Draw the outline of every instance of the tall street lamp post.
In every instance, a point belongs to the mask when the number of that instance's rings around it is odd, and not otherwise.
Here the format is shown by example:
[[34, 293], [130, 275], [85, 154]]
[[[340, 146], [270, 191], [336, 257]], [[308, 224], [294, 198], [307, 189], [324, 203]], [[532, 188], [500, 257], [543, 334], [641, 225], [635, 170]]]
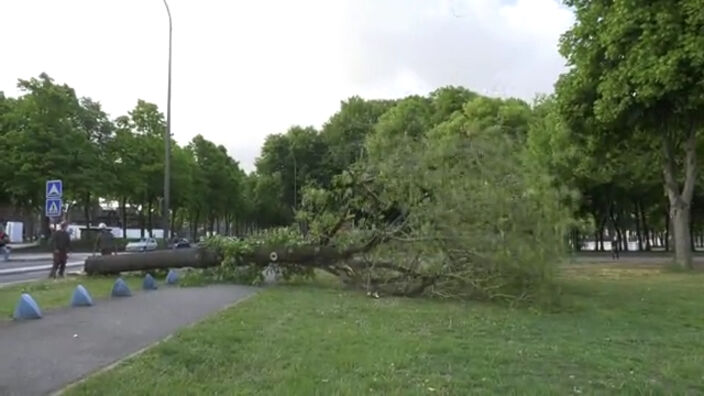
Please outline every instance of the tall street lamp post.
[[164, 136], [165, 153], [164, 164], [164, 190], [163, 213], [163, 235], [164, 241], [168, 243], [170, 223], [170, 157], [171, 151], [170, 147], [171, 139], [171, 88], [172, 42], [172, 20], [170, 10], [167, 1], [163, 0], [169, 19], [169, 43], [168, 66], [168, 80], [167, 103], [167, 111], [166, 128]]

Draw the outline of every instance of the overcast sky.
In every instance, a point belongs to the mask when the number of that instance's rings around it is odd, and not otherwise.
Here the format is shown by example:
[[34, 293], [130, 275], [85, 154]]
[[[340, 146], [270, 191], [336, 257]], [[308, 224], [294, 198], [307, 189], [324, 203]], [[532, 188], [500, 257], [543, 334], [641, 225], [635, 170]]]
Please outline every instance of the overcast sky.
[[[183, 145], [198, 133], [223, 146], [249, 171], [267, 134], [283, 132], [293, 124], [320, 126], [339, 108], [340, 101], [355, 94], [367, 98], [393, 98], [413, 94], [425, 94], [441, 85], [462, 85], [486, 95], [515, 96], [531, 101], [537, 93], [549, 93], [565, 62], [557, 52], [558, 37], [573, 23], [573, 15], [557, 0], [266, 0], [253, 1], [211, 0], [169, 0], [174, 24], [172, 132]], [[33, 77], [45, 71], [59, 83], [68, 83], [78, 94], [98, 100], [113, 118], [128, 112], [140, 98], [157, 104], [166, 111], [168, 21], [162, 0], [0, 0], [0, 91], [15, 97], [17, 79]]]

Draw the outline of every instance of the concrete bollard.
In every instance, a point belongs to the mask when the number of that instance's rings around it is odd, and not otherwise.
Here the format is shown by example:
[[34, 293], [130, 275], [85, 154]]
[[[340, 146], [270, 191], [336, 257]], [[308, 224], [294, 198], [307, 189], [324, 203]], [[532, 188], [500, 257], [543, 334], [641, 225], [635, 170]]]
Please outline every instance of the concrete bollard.
[[38, 305], [34, 299], [30, 295], [26, 293], [22, 293], [13, 313], [13, 318], [16, 320], [34, 319], [38, 319], [42, 317], [41, 311]]
[[122, 278], [118, 278], [115, 283], [112, 290], [112, 296], [115, 297], [127, 297], [131, 296], [131, 292], [129, 288]]
[[71, 301], [71, 306], [75, 307], [92, 306], [93, 304], [92, 297], [84, 286], [79, 284], [74, 291]]
[[178, 284], [179, 277], [178, 273], [176, 271], [172, 270], [170, 270], [166, 278], [166, 283], [170, 285], [175, 285], [177, 282]]
[[152, 275], [148, 273], [145, 277], [143, 283], [143, 289], [146, 290], [156, 290], [158, 287], [155, 280], [152, 276]]

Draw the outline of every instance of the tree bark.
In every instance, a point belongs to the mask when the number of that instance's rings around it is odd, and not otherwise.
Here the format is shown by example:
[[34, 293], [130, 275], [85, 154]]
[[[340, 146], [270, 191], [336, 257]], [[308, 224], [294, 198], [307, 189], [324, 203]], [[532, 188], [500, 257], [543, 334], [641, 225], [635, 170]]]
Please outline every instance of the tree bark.
[[86, 193], [84, 197], [85, 201], [84, 206], [84, 213], [86, 225], [86, 228], [90, 228], [91, 224], [90, 211], [90, 201], [91, 195], [89, 191], [88, 193]]
[[639, 206], [640, 214], [640, 218], [642, 222], [643, 230], [646, 239], [645, 240], [645, 250], [650, 252], [651, 248], [651, 234], [648, 226], [644, 208], [644, 207], [641, 201], [638, 206]]
[[692, 127], [684, 145], [685, 156], [684, 183], [681, 192], [677, 181], [675, 167], [675, 157], [672, 139], [669, 134], [664, 134], [663, 148], [664, 156], [664, 171], [665, 185], [670, 205], [670, 215], [673, 225], [673, 230], [675, 257], [675, 264], [681, 268], [692, 269], [692, 252], [690, 248], [690, 215], [692, 198], [696, 179], [696, 129]]
[[[189, 267], [210, 267], [220, 265], [223, 259], [215, 252], [207, 248], [200, 247], [187, 249], [169, 250], [162, 250], [136, 254], [101, 256], [91, 256], [86, 259], [84, 267], [87, 274], [111, 274], [120, 272]], [[365, 244], [341, 250], [328, 246], [307, 245], [293, 248], [289, 247], [258, 247], [251, 251], [243, 254], [242, 261], [262, 267], [274, 262], [280, 265], [291, 264], [325, 269], [339, 262], [345, 263], [342, 267], [347, 267], [350, 263], [346, 262], [358, 254], [366, 252], [376, 244], [377, 239], [373, 239]]]
[[198, 225], [200, 214], [199, 210], [198, 212], [197, 210], [194, 217], [193, 225], [192, 223], [193, 229], [192, 238], [194, 242], [198, 240]]
[[599, 230], [596, 230], [594, 233], [594, 250], [595, 252], [599, 250]]
[[127, 239], [127, 221], [126, 204], [127, 198], [123, 197], [121, 201], [121, 205], [122, 225], [122, 229], [123, 239]]
[[91, 256], [86, 258], [84, 266], [85, 271], [88, 275], [103, 274], [114, 274], [120, 272], [189, 267], [201, 268], [215, 266], [220, 264], [220, 258], [212, 252], [206, 249], [200, 248], [195, 248], [191, 249], [164, 250], [134, 254], [103, 256]]
[[609, 210], [609, 215], [612, 222], [612, 225], [615, 231], [617, 238], [617, 248], [620, 252], [622, 250], [623, 242], [622, 232], [618, 226], [618, 224], [613, 208], [613, 204]]
[[599, 227], [598, 236], [599, 234], [599, 248], [598, 250], [603, 252], [605, 250], [604, 247], [604, 237], [606, 221], [606, 217], [604, 217], [601, 221]]
[[145, 236], [145, 219], [144, 212], [145, 206], [146, 205], [142, 204], [140, 210], [140, 234], [141, 238], [144, 238]]
[[174, 235], [176, 234], [175, 230], [176, 218], [178, 211], [177, 209], [174, 209], [172, 215], [171, 217], [170, 215], [170, 227], [169, 229], [171, 234]]
[[152, 200], [150, 199], [148, 203], [148, 214], [147, 212], [148, 220], [148, 229], [149, 237], [153, 239], [153, 215]]
[[695, 214], [694, 213], [690, 211], [690, 216], [688, 225], [689, 229], [690, 239], [690, 248], [692, 252], [696, 252], [695, 240], [695, 236], [693, 228], [694, 224], [694, 218]]
[[641, 227], [641, 223], [639, 207], [638, 202], [635, 202], [634, 209], [635, 220], [637, 241], [639, 251], [643, 251], [644, 249], [643, 238]]

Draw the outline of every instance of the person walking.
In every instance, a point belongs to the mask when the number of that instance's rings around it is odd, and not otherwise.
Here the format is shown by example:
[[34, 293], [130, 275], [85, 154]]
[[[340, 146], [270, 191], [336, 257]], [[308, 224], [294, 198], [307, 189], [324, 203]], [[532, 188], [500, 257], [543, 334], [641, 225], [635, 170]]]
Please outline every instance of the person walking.
[[58, 276], [64, 277], [64, 275], [67, 259], [68, 250], [70, 249], [70, 236], [67, 230], [68, 226], [68, 221], [63, 221], [60, 226], [60, 230], [55, 231], [51, 236], [50, 243], [53, 253], [53, 265], [49, 277], [52, 278], [56, 278], [58, 270]]
[[100, 231], [96, 239], [94, 250], [94, 252], [99, 250], [102, 256], [116, 254], [116, 246], [114, 237], [111, 231], [107, 229], [106, 223], [100, 223], [99, 227]]

